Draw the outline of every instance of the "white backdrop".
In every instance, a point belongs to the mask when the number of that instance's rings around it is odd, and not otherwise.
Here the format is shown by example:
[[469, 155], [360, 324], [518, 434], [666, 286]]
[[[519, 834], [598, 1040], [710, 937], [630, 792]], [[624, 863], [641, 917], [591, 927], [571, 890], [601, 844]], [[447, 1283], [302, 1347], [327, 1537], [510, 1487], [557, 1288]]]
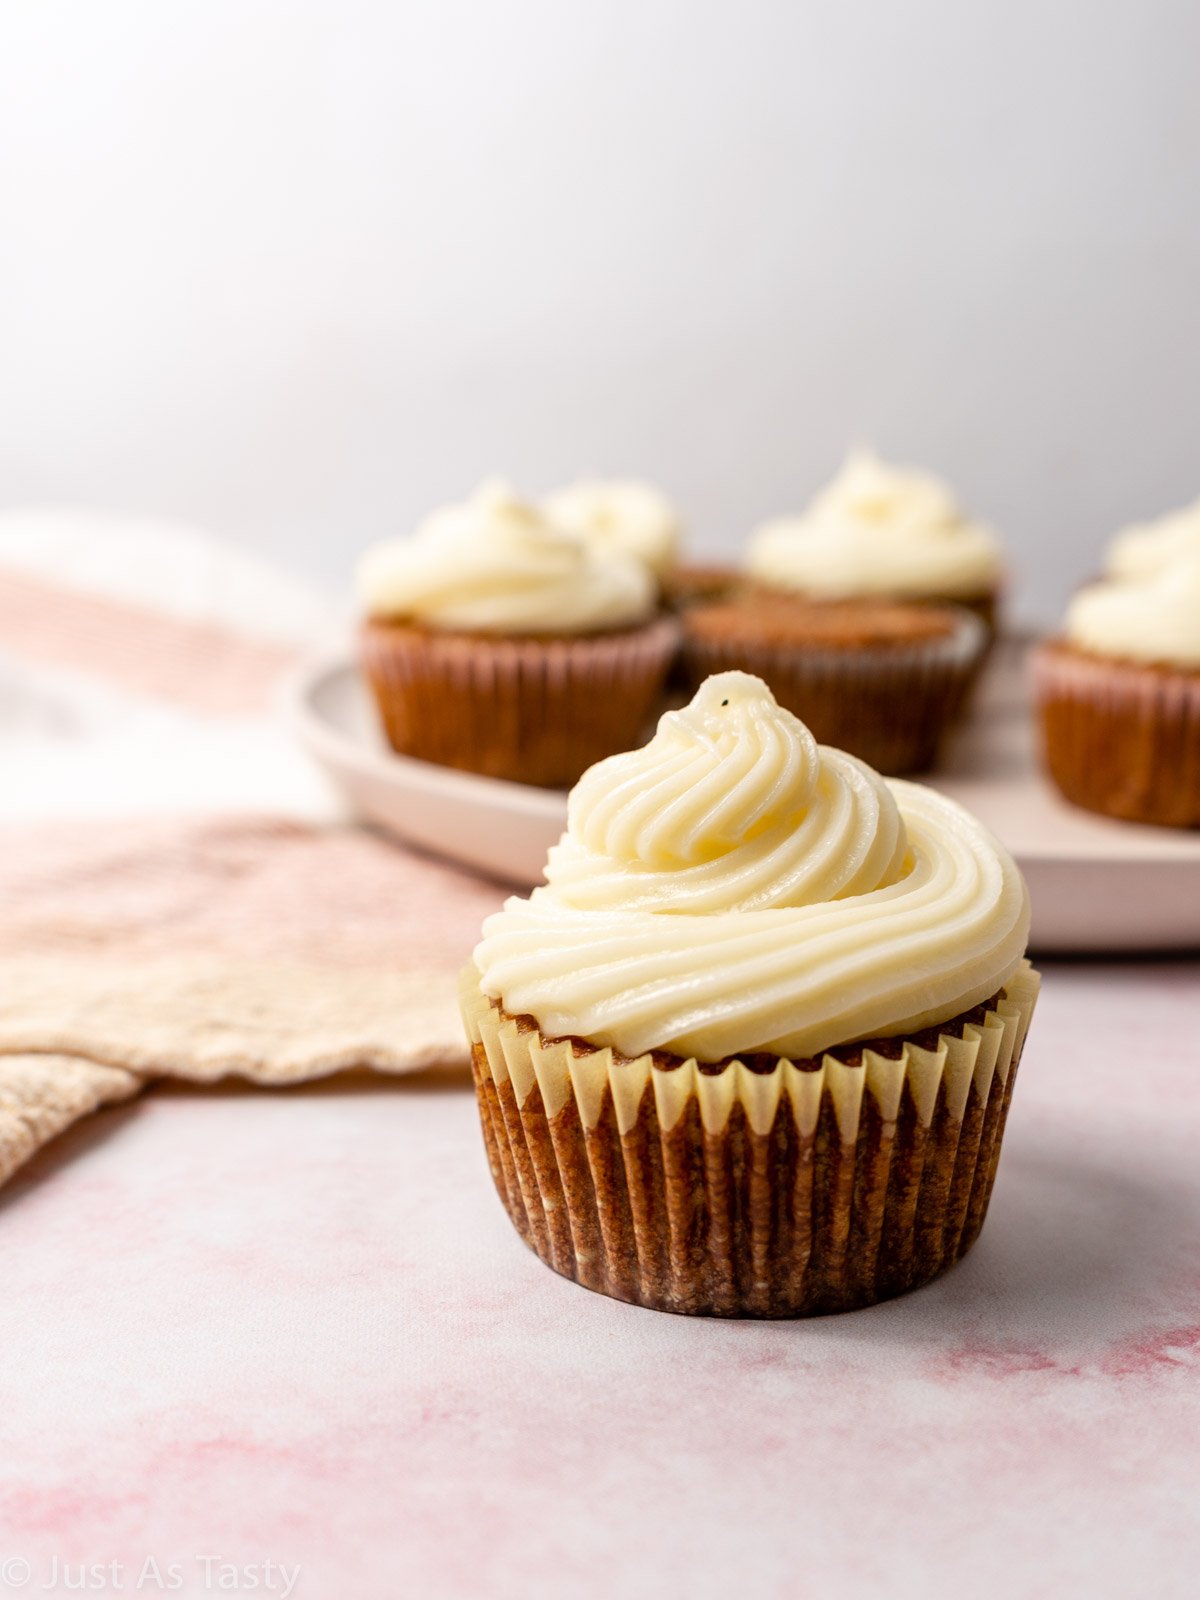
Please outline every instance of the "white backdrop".
[[1114, 525], [1200, 494], [1200, 8], [1186, 0], [808, 0], [408, 0], [7, 0], [0, 12], [0, 504], [71, 501], [190, 519], [337, 580], [360, 545], [499, 470], [535, 490], [581, 470], [647, 473], [686, 508], [701, 548], [732, 550], [753, 520], [807, 499], [853, 437], [942, 470], [1012, 541], [1026, 615], [1051, 616]]

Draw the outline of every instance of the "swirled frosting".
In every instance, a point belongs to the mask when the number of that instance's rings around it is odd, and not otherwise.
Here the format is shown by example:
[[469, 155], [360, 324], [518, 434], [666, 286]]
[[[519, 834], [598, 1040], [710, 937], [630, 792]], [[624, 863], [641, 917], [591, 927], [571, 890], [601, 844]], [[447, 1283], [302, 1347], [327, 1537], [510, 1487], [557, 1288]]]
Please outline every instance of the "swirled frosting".
[[1069, 642], [1096, 654], [1144, 662], [1153, 662], [1200, 670], [1200, 553], [1136, 580], [1102, 582], [1081, 590], [1068, 605], [1064, 631]]
[[996, 587], [1001, 574], [1000, 549], [994, 536], [984, 527], [967, 519], [946, 485], [932, 475], [883, 463], [872, 452], [851, 451], [841, 471], [802, 514], [769, 521], [752, 534], [747, 553], [747, 570], [765, 583], [828, 598], [879, 594], [902, 598], [926, 597], [967, 598], [985, 595]]
[[599, 548], [556, 526], [536, 507], [521, 500], [503, 483], [487, 482], [467, 502], [432, 513], [409, 539], [389, 541], [367, 550], [357, 572], [359, 596], [371, 617], [412, 619], [432, 628], [459, 631], [525, 635], [599, 632], [634, 625], [650, 618], [656, 607], [656, 583], [644, 564], [621, 550]]
[[606, 549], [620, 549], [639, 558], [661, 579], [677, 562], [681, 535], [680, 522], [674, 507], [659, 491], [648, 484], [632, 480], [595, 481], [587, 479], [552, 492], [543, 503], [548, 516], [560, 526]]
[[854, 757], [822, 746], [752, 675], [730, 671], [707, 679], [688, 708], [664, 715], [649, 746], [602, 762], [585, 773], [570, 797], [567, 833], [550, 852], [545, 885], [488, 919], [475, 955], [483, 990], [515, 1014], [531, 1014], [547, 1036], [579, 1036], [634, 1056], [657, 1048], [708, 1062], [760, 1051], [801, 1058], [856, 1039], [901, 1033], [945, 1021], [994, 994], [1017, 970], [1025, 950], [1030, 915], [1025, 885], [1012, 859], [985, 828], [955, 803], [919, 785], [884, 780]]
[[1200, 556], [1200, 499], [1193, 504], [1154, 521], [1130, 526], [1118, 534], [1109, 545], [1106, 561], [1106, 573], [1115, 578], [1136, 578], [1149, 576], [1178, 561]]

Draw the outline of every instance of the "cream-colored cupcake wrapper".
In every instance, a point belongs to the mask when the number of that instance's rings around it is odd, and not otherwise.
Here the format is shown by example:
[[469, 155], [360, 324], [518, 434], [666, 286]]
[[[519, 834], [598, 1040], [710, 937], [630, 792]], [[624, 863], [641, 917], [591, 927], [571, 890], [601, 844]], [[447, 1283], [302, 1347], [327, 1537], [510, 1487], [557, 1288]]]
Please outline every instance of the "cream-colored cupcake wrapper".
[[908, 1039], [895, 1060], [868, 1049], [854, 1067], [829, 1054], [805, 1070], [782, 1058], [766, 1073], [734, 1060], [716, 1072], [701, 1071], [694, 1060], [670, 1067], [541, 1037], [536, 1029], [509, 1018], [481, 992], [474, 968], [464, 974], [462, 994], [484, 1133], [497, 1190], [522, 1238], [554, 1269], [593, 1289], [660, 1309], [728, 1315], [799, 1315], [863, 1305], [926, 1282], [969, 1249], [986, 1214], [1016, 1067], [1037, 996], [1039, 977], [1025, 963], [981, 1022], [941, 1035], [931, 1050]]
[[569, 1040], [546, 1042], [537, 1031], [525, 1031], [480, 990], [477, 969], [468, 966], [462, 977], [460, 998], [470, 1043], [481, 1044], [490, 1074], [498, 1085], [511, 1079], [519, 1108], [537, 1083], [545, 1115], [551, 1121], [572, 1097], [585, 1132], [598, 1126], [606, 1088], [614, 1104], [618, 1133], [629, 1133], [637, 1120], [647, 1081], [651, 1081], [659, 1126], [667, 1132], [677, 1124], [690, 1097], [696, 1096], [704, 1129], [712, 1135], [724, 1130], [735, 1101], [742, 1105], [752, 1130], [764, 1136], [771, 1131], [781, 1100], [786, 1098], [802, 1136], [815, 1129], [823, 1095], [832, 1102], [841, 1139], [848, 1144], [856, 1139], [863, 1094], [871, 1093], [885, 1122], [895, 1122], [906, 1081], [922, 1125], [931, 1124], [940, 1086], [944, 1083], [947, 1107], [954, 1120], [961, 1120], [972, 1083], [980, 1099], [986, 1101], [994, 1073], [1005, 1083], [1011, 1063], [1020, 1055], [1040, 985], [1040, 977], [1027, 960], [1005, 987], [995, 1009], [981, 1023], [964, 1025], [961, 1038], [941, 1034], [933, 1051], [906, 1040], [899, 1058], [891, 1059], [869, 1049], [862, 1051], [862, 1066], [850, 1066], [827, 1052], [815, 1070], [802, 1070], [783, 1057], [770, 1072], [755, 1071], [735, 1059], [715, 1073], [702, 1071], [694, 1058], [670, 1069], [656, 1065], [651, 1056], [618, 1060], [611, 1049], [576, 1050]]

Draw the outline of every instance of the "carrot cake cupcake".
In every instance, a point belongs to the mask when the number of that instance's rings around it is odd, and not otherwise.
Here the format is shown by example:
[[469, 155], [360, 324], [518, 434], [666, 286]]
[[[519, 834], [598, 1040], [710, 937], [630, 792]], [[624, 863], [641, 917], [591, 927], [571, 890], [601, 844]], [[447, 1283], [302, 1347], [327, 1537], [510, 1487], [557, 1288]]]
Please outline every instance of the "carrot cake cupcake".
[[1049, 774], [1065, 798], [1082, 807], [1122, 819], [1178, 827], [1200, 827], [1200, 557], [1199, 553], [1134, 579], [1099, 583], [1080, 590], [1068, 607], [1062, 636], [1039, 646], [1033, 657], [1043, 756]]
[[862, 1306], [926, 1283], [969, 1249], [983, 1223], [1037, 980], [1024, 958], [1029, 922], [1028, 894], [1015, 864], [993, 835], [955, 803], [919, 785], [885, 782], [857, 759], [819, 745], [758, 679], [733, 671], [708, 679], [687, 708], [664, 716], [650, 745], [594, 766], [571, 792], [567, 834], [550, 852], [545, 885], [488, 919], [461, 991], [493, 1181], [519, 1233], [549, 1266], [589, 1288], [655, 1309], [732, 1316], [795, 1316]]
[[764, 586], [817, 598], [877, 597], [912, 601], [955, 602], [976, 611], [993, 630], [1003, 571], [1000, 546], [991, 531], [967, 517], [944, 482], [925, 472], [885, 464], [869, 451], [855, 450], [848, 457], [841, 471], [801, 514], [772, 520], [752, 534], [745, 563], [750, 576]]
[[488, 482], [468, 502], [433, 513], [410, 539], [390, 541], [367, 551], [358, 568], [358, 588], [366, 615], [361, 634], [363, 664], [389, 741], [396, 751], [434, 763], [543, 786], [568, 786], [591, 763], [644, 737], [677, 645], [677, 626], [659, 613], [655, 580], [644, 562], [618, 548], [602, 548], [558, 527], [502, 484]]
[[890, 776], [922, 771], [934, 766], [942, 739], [961, 709], [984, 657], [987, 633], [979, 617], [965, 608], [879, 600], [819, 601], [756, 594], [691, 608], [684, 615], [684, 660], [693, 688], [717, 670], [741, 669], [763, 677], [780, 703], [802, 720], [819, 742], [843, 748]]

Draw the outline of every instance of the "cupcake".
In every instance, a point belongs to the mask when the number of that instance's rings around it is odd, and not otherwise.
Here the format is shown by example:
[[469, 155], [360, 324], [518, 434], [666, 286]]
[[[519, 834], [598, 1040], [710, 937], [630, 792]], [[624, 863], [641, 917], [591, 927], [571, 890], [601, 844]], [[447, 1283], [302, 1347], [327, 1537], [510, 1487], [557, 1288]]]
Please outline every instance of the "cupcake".
[[941, 740], [961, 709], [984, 657], [987, 633], [979, 617], [964, 608], [864, 599], [846, 601], [780, 600], [758, 594], [691, 608], [684, 617], [684, 661], [693, 688], [714, 672], [739, 668], [764, 678], [781, 705], [805, 722], [816, 739], [849, 751], [885, 773], [896, 775], [922, 771], [935, 765]]
[[435, 513], [409, 538], [369, 549], [359, 565], [358, 588], [367, 615], [361, 631], [362, 660], [387, 738], [397, 752], [429, 762], [536, 785], [567, 786], [591, 763], [639, 741], [652, 717], [677, 644], [677, 625], [658, 614], [656, 584], [644, 562], [619, 549], [601, 549], [560, 528], [502, 484], [488, 483], [467, 502]]
[[871, 597], [910, 601], [952, 602], [973, 609], [994, 633], [1002, 570], [1000, 547], [992, 532], [965, 516], [948, 487], [930, 474], [885, 464], [868, 451], [852, 451], [839, 474], [800, 515], [772, 520], [755, 531], [748, 545], [746, 565], [749, 576], [765, 588], [827, 599]]
[[1063, 796], [1080, 807], [1126, 820], [1180, 827], [1200, 827], [1200, 557], [1200, 553], [1133, 580], [1101, 582], [1081, 590], [1069, 604], [1062, 636], [1039, 645], [1033, 659], [1043, 758], [1046, 768]]
[[1107, 553], [1105, 571], [1108, 576], [1119, 579], [1136, 579], [1148, 577], [1190, 557], [1200, 559], [1200, 500], [1192, 505], [1153, 521], [1126, 528], [1113, 539]]
[[919, 785], [886, 782], [854, 757], [820, 746], [758, 679], [734, 671], [708, 679], [687, 708], [664, 716], [650, 745], [593, 767], [571, 792], [567, 834], [550, 852], [545, 885], [489, 918], [461, 987], [485, 1142], [498, 1195], [523, 1239], [551, 1268], [593, 1290], [659, 1310], [732, 1316], [795, 1316], [860, 1307], [926, 1283], [964, 1254], [982, 1228], [1038, 979], [1024, 959], [1030, 911], [1023, 879], [1002, 845], [955, 803]]

